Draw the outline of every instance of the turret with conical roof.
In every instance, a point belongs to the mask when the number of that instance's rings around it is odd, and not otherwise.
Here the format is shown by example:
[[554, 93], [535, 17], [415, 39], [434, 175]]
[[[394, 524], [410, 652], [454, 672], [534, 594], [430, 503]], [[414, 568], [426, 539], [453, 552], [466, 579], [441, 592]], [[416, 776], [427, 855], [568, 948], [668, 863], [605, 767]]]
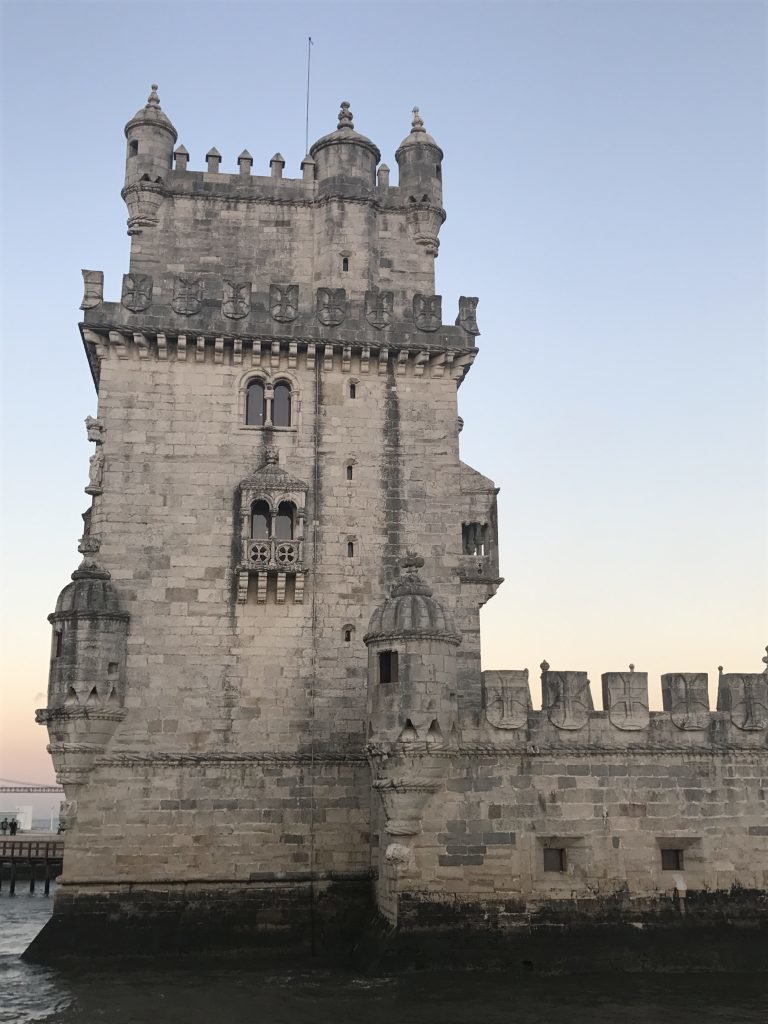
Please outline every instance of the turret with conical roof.
[[411, 131], [401, 143], [396, 152], [396, 158], [399, 169], [399, 187], [406, 206], [409, 229], [417, 244], [424, 247], [431, 255], [437, 255], [439, 229], [446, 218], [442, 204], [442, 166], [443, 152], [431, 135], [427, 133], [418, 107], [414, 107]]
[[399, 185], [401, 189], [414, 191], [420, 197], [425, 191], [437, 205], [442, 206], [442, 166], [443, 152], [433, 137], [426, 131], [419, 107], [415, 106], [412, 111], [413, 116], [410, 133], [403, 139], [396, 152], [396, 158], [399, 169]]
[[121, 194], [129, 210], [128, 231], [130, 235], [140, 234], [144, 228], [157, 225], [157, 212], [164, 196], [164, 183], [172, 168], [177, 132], [168, 117], [161, 109], [156, 84], [152, 84], [147, 102], [128, 122], [125, 127], [127, 146], [125, 183]]
[[170, 120], [161, 108], [157, 91], [158, 85], [153, 83], [145, 107], [140, 108], [125, 126], [127, 145], [125, 186], [138, 181], [146, 175], [150, 181], [155, 182], [158, 177], [165, 178], [172, 167], [174, 146], [177, 140], [177, 132]]

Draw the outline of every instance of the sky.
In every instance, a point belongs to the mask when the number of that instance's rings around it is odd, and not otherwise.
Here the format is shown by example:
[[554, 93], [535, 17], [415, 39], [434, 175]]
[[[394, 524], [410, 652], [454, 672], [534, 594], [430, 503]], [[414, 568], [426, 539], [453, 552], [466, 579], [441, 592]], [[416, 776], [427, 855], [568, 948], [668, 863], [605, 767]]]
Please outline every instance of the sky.
[[[307, 36], [313, 37], [309, 142], [334, 128], [340, 100], [350, 100], [357, 129], [375, 140], [390, 167], [415, 103], [444, 152], [445, 222], [437, 266], [437, 288], [450, 312], [461, 294], [479, 296], [480, 353], [459, 394], [462, 458], [499, 484], [502, 589], [482, 613], [484, 668], [529, 668], [534, 682], [543, 658], [554, 668], [588, 670], [599, 708], [600, 673], [634, 666], [649, 673], [652, 708], [660, 708], [660, 673], [707, 671], [714, 700], [718, 664], [730, 671], [760, 672], [768, 633], [768, 472], [766, 414], [766, 4], [749, 0], [576, 0], [338, 3], [44, 2], [2, 0], [2, 434], [2, 694], [0, 706], [0, 778], [52, 782], [45, 729], [34, 724], [33, 709], [45, 705], [50, 638], [47, 616], [76, 565], [89, 455], [83, 419], [96, 413], [96, 399], [78, 333], [81, 268], [104, 270], [106, 299], [117, 300], [129, 250], [123, 201], [124, 124], [144, 102], [153, 81], [196, 170], [212, 145], [223, 154], [221, 171], [232, 173], [245, 147], [262, 175], [277, 149], [286, 157], [285, 176], [299, 177], [305, 132]], [[53, 798], [37, 800], [45, 815]]]

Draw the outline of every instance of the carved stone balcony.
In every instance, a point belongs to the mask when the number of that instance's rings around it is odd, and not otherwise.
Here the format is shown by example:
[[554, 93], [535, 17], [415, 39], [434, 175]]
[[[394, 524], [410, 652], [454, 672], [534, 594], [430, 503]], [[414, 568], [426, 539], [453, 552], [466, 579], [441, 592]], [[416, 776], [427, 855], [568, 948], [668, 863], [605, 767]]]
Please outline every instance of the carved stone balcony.
[[303, 571], [302, 557], [303, 553], [303, 542], [299, 540], [281, 540], [273, 538], [268, 539], [252, 540], [248, 543], [247, 558], [248, 569], [294, 573]]
[[256, 579], [257, 604], [266, 604], [268, 580], [271, 576], [275, 578], [275, 598], [278, 605], [285, 602], [287, 577], [291, 576], [294, 580], [293, 601], [302, 604], [306, 571], [303, 562], [303, 539], [283, 540], [275, 538], [249, 539], [245, 546], [243, 560], [238, 572], [238, 602], [242, 604], [247, 603], [249, 580], [253, 575]]

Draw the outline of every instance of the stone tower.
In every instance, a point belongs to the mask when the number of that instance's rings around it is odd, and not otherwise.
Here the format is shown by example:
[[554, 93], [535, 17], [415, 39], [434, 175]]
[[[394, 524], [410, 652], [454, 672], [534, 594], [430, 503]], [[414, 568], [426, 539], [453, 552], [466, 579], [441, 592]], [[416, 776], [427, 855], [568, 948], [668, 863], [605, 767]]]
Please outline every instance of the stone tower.
[[[76, 577], [77, 612], [62, 598], [55, 614], [50, 707], [38, 713], [51, 729], [51, 751], [68, 799], [66, 868], [57, 913], [86, 911], [95, 880], [109, 881], [110, 899], [125, 900], [129, 889], [146, 888], [145, 908], [153, 904], [154, 885], [181, 895], [185, 886], [207, 880], [261, 906], [275, 900], [277, 878], [295, 878], [289, 897], [303, 901], [302, 886], [345, 885], [355, 899], [370, 886], [370, 772], [364, 750], [371, 719], [367, 710], [367, 653], [363, 639], [372, 613], [392, 588], [420, 588], [409, 576], [398, 584], [403, 559], [414, 548], [454, 625], [449, 636], [424, 640], [447, 677], [440, 729], [455, 737], [457, 707], [480, 702], [479, 609], [498, 586], [494, 484], [459, 461], [457, 389], [476, 356], [476, 299], [461, 297], [455, 324], [445, 324], [434, 272], [442, 221], [442, 152], [415, 109], [411, 130], [396, 152], [400, 184], [392, 184], [376, 144], [355, 129], [349, 103], [342, 103], [336, 128], [313, 144], [296, 179], [286, 178], [280, 153], [259, 176], [247, 151], [239, 155], [237, 173], [223, 173], [215, 148], [206, 153], [207, 170], [193, 170], [153, 86], [147, 102], [126, 124], [125, 198], [132, 251], [119, 302], [104, 301], [102, 273], [85, 270], [82, 336], [98, 396], [98, 416], [88, 424], [95, 449], [87, 492], [92, 498], [81, 545], [86, 561]], [[100, 635], [80, 647], [69, 635], [86, 621]]]
[[676, 956], [709, 967], [768, 963], [768, 674], [719, 671], [716, 710], [711, 710], [706, 672], [674, 672], [662, 676], [663, 711], [649, 710], [647, 673], [630, 668], [602, 674], [602, 710], [595, 710], [588, 673], [541, 665], [542, 709], [532, 709], [528, 669], [480, 670], [479, 609], [498, 587], [495, 487], [459, 459], [457, 389], [476, 355], [476, 298], [460, 297], [456, 323], [446, 326], [434, 276], [442, 209], [442, 152], [415, 109], [411, 131], [396, 151], [400, 183], [392, 185], [375, 143], [355, 130], [349, 104], [343, 102], [336, 129], [313, 144], [297, 179], [287, 179], [279, 152], [261, 177], [244, 150], [235, 173], [224, 173], [215, 147], [206, 153], [207, 171], [195, 171], [153, 88], [146, 105], [128, 122], [125, 190], [131, 253], [120, 302], [104, 301], [102, 273], [84, 270], [82, 339], [98, 395], [98, 415], [85, 421], [92, 443], [80, 564], [54, 610], [48, 707], [38, 712], [65, 795], [66, 852], [53, 917], [27, 953], [32, 958], [272, 945], [294, 954], [354, 944], [375, 917], [402, 948], [439, 959], [489, 947], [505, 966], [541, 958], [592, 969], [596, 960], [632, 968]]

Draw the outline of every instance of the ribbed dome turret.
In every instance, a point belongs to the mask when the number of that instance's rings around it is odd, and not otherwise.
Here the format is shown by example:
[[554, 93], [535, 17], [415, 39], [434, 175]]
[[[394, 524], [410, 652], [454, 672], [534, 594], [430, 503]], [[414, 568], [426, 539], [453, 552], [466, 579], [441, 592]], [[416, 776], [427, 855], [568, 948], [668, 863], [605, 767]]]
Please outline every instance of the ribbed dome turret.
[[391, 589], [391, 597], [373, 611], [368, 630], [363, 639], [366, 644], [374, 641], [398, 638], [436, 638], [457, 645], [461, 642], [451, 616], [432, 595], [432, 590], [421, 577], [418, 571], [424, 564], [424, 559], [409, 553], [402, 563], [404, 572]]
[[170, 120], [161, 108], [157, 91], [158, 86], [152, 83], [151, 90], [146, 105], [138, 110], [125, 126], [125, 133], [128, 137], [132, 129], [139, 126], [148, 126], [161, 129], [171, 134], [175, 143], [177, 139], [177, 132]]
[[109, 573], [94, 562], [83, 560], [80, 567], [72, 574], [72, 581], [63, 589], [58, 598], [55, 611], [49, 620], [62, 616], [81, 615], [103, 615], [127, 617], [120, 609], [118, 598]]

